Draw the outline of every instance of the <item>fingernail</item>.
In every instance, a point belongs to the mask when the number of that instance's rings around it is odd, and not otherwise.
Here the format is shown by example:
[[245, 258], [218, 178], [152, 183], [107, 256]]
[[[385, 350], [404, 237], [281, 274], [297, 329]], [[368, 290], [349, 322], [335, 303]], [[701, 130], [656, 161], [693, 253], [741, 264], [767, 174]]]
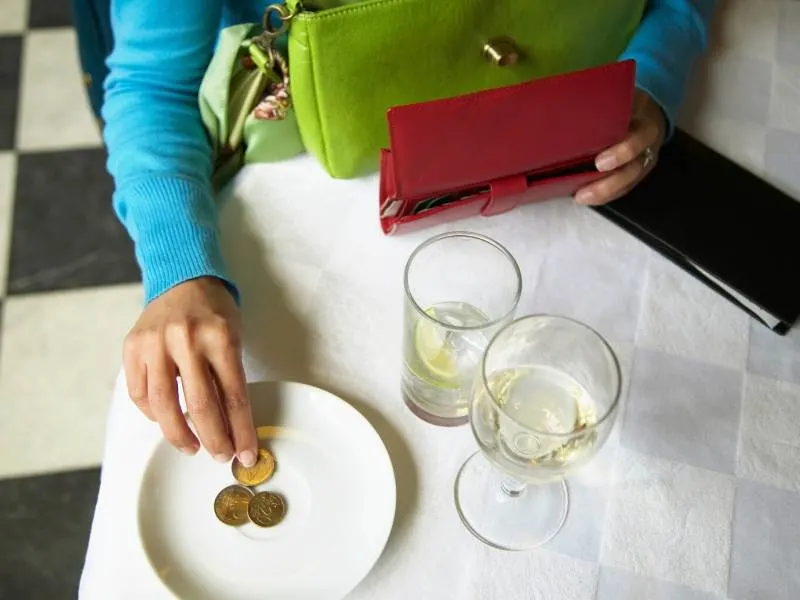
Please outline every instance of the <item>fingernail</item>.
[[580, 190], [575, 197], [576, 202], [580, 204], [590, 204], [594, 198], [594, 193], [590, 190]]
[[185, 455], [190, 456], [192, 456], [196, 454], [197, 450], [195, 447], [187, 446], [188, 447], [183, 447], [179, 448], [179, 451]]
[[617, 161], [613, 155], [599, 155], [596, 160], [596, 168], [601, 171], [609, 171], [614, 169], [617, 165]]
[[214, 456], [214, 460], [215, 460], [220, 463], [226, 463], [230, 460], [230, 456], [227, 454], [221, 453]]
[[255, 453], [250, 450], [246, 450], [239, 454], [238, 458], [241, 463], [246, 467], [252, 467], [256, 462], [256, 457]]

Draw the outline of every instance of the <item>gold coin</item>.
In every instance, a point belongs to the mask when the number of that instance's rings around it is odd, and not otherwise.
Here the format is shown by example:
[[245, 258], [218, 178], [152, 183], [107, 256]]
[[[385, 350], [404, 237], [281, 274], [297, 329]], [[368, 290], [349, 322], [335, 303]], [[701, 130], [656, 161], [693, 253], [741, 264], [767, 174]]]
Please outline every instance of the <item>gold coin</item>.
[[260, 527], [271, 527], [280, 523], [283, 519], [286, 513], [286, 506], [282, 496], [271, 492], [260, 492], [251, 498], [248, 506], [247, 513], [251, 522]]
[[223, 523], [227, 525], [236, 526], [249, 522], [248, 511], [248, 505], [254, 494], [251, 489], [238, 485], [230, 485], [219, 492], [214, 501], [214, 511], [217, 518]]
[[235, 458], [232, 463], [232, 473], [236, 480], [242, 484], [250, 487], [258, 485], [268, 480], [274, 473], [276, 464], [273, 456], [267, 449], [259, 449], [257, 462], [251, 467], [246, 467]]

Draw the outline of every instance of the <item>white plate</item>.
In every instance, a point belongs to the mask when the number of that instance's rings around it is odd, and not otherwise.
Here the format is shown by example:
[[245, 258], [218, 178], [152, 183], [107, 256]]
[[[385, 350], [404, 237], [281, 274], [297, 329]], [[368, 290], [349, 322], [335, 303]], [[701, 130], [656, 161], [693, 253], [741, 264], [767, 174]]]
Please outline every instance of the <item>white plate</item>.
[[218, 522], [212, 509], [215, 496], [222, 488], [235, 482], [228, 465], [218, 464], [205, 453], [186, 458], [163, 441], [158, 444], [145, 472], [140, 491], [138, 515], [142, 545], [156, 573], [174, 596], [187, 600], [334, 600], [343, 598], [367, 575], [383, 550], [393, 524], [397, 490], [391, 460], [379, 436], [363, 416], [340, 398], [314, 387], [295, 383], [257, 383], [250, 386], [254, 414], [261, 443], [274, 453], [278, 466], [274, 476], [255, 490], [281, 492], [288, 504], [285, 520], [274, 528], [262, 529], [250, 524], [235, 529]]

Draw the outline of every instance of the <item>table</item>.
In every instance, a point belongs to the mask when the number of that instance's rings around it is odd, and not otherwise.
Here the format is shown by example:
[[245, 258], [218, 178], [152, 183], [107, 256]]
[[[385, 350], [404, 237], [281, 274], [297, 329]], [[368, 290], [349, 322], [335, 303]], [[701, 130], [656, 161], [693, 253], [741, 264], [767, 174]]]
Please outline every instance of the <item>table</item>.
[[[505, 216], [467, 221], [403, 237], [384, 238], [377, 224], [377, 180], [333, 181], [307, 156], [284, 163], [245, 168], [229, 190], [222, 216], [225, 252], [243, 292], [248, 380], [283, 379], [305, 381], [336, 392], [363, 412], [382, 436], [392, 457], [399, 487], [395, 528], [379, 563], [347, 600], [453, 599], [654, 600], [786, 600], [800, 598], [800, 329], [781, 339], [595, 213], [565, 200], [527, 207]], [[452, 487], [457, 470], [476, 447], [468, 428], [438, 429], [415, 418], [400, 400], [399, 382], [403, 262], [418, 242], [445, 229], [465, 229], [489, 235], [507, 246], [520, 262], [525, 285], [518, 315], [539, 312], [565, 313], [590, 323], [611, 341], [621, 360], [626, 385], [622, 413], [612, 436], [592, 465], [570, 480], [572, 506], [565, 529], [544, 549], [514, 554], [492, 550], [474, 539], [461, 524], [454, 508]], [[102, 482], [81, 588], [83, 600], [166, 598], [136, 543], [135, 488], [158, 432], [129, 402], [121, 376], [110, 411]], [[741, 125], [731, 113], [730, 86], [755, 86], [751, 79], [733, 77], [737, 48], [718, 47], [700, 71], [710, 73], [710, 106], [696, 107], [685, 122], [689, 129], [754, 170], [763, 172], [765, 126]], [[722, 23], [747, 50], [765, 26], [767, 9], [727, 4]], [[800, 183], [778, 182], [800, 199]], [[743, 22], [751, 37], [741, 38]], [[762, 19], [750, 19], [763, 9]]]

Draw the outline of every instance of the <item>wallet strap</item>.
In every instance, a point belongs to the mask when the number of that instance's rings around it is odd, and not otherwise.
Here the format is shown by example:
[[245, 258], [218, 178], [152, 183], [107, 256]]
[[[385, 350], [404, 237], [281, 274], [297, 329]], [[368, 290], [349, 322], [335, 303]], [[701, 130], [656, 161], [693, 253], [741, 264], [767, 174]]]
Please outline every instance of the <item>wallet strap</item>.
[[521, 203], [523, 197], [527, 190], [527, 181], [524, 173], [495, 180], [490, 183], [490, 198], [481, 211], [482, 216], [492, 216], [511, 211]]

